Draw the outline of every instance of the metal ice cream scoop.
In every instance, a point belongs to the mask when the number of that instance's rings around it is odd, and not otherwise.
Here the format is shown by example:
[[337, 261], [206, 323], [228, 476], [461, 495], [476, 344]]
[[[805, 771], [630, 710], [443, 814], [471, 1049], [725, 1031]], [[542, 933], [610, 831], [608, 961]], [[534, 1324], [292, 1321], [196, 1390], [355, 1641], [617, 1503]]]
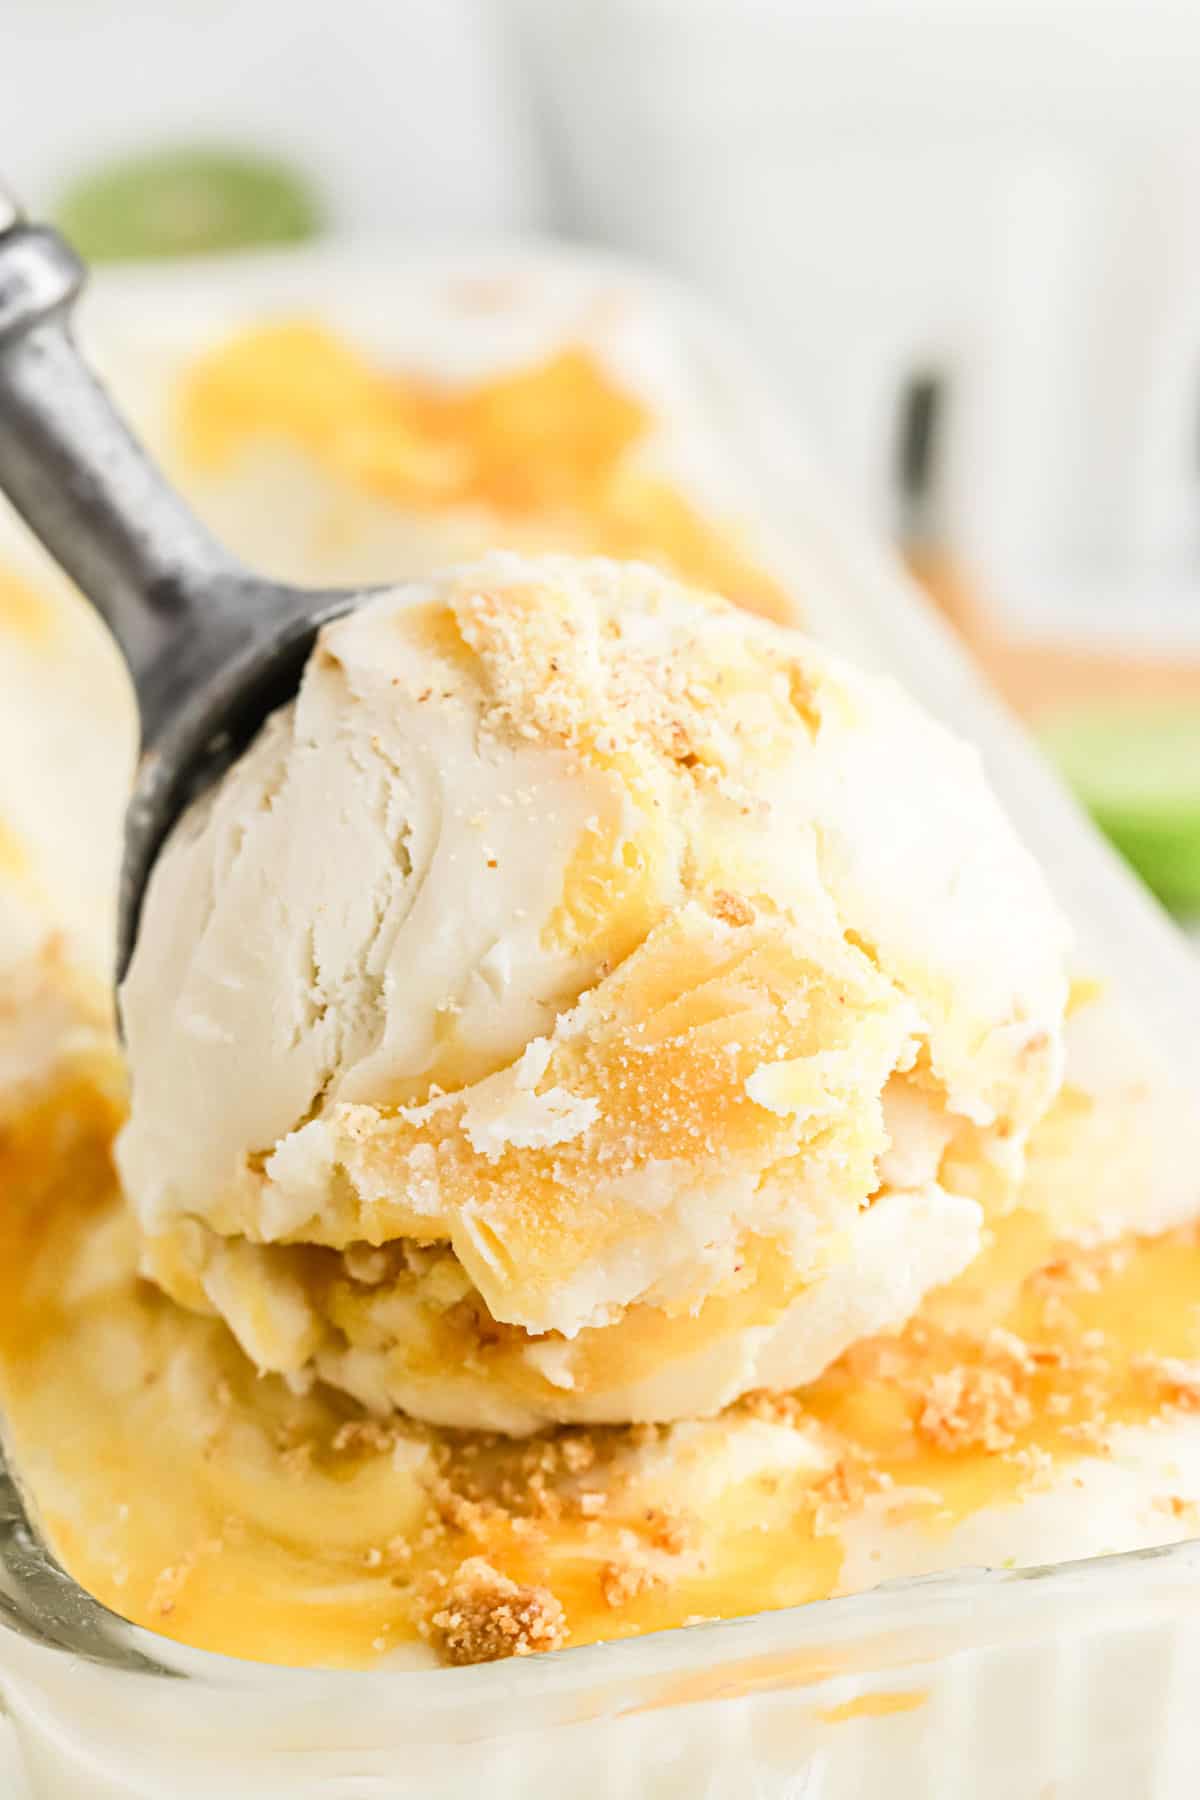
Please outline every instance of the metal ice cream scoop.
[[123, 976], [132, 952], [146, 880], [169, 829], [186, 805], [232, 762], [271, 710], [292, 696], [319, 625], [357, 602], [362, 592], [298, 590], [266, 580], [247, 569], [208, 533], [148, 457], [81, 356], [72, 337], [69, 314], [85, 278], [84, 266], [62, 238], [46, 226], [28, 223], [0, 187], [0, 489], [107, 623], [132, 673], [140, 712], [141, 758], [127, 815], [119, 907], [116, 977]]

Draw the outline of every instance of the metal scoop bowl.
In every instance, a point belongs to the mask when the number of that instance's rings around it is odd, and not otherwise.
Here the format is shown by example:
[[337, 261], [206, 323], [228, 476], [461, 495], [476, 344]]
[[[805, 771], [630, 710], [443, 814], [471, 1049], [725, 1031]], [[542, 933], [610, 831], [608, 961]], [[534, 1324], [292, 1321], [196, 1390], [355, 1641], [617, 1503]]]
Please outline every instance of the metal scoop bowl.
[[0, 188], [0, 487], [36, 536], [106, 621], [124, 655], [135, 685], [141, 725], [141, 758], [127, 815], [118, 915], [116, 979], [122, 979], [133, 950], [146, 883], [163, 842], [182, 810], [235, 760], [270, 712], [292, 697], [320, 624], [352, 608], [366, 591], [301, 590], [266, 580], [247, 569], [213, 538], [154, 466], [79, 353], [70, 329], [70, 312], [86, 278], [83, 263], [53, 229], [25, 222], [16, 204]]

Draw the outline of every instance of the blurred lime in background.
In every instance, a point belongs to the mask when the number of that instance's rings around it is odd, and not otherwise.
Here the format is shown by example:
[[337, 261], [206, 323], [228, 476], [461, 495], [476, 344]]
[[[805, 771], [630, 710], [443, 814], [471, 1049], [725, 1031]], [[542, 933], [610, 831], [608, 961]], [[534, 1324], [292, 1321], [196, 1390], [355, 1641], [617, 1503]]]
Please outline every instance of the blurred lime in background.
[[1041, 743], [1100, 827], [1166, 906], [1185, 917], [1200, 916], [1200, 706], [1138, 703], [1074, 706], [1052, 715], [1038, 728]]
[[304, 172], [278, 158], [245, 149], [196, 146], [156, 150], [107, 163], [72, 182], [56, 208], [56, 222], [82, 255], [93, 261], [150, 259], [301, 242], [317, 235], [325, 224], [321, 202]]

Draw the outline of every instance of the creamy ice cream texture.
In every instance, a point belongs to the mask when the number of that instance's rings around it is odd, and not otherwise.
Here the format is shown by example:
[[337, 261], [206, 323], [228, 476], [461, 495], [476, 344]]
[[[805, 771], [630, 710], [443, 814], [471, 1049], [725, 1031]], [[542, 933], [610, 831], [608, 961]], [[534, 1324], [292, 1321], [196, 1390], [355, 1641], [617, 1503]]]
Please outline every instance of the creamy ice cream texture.
[[753, 1388], [809, 1382], [853, 1340], [897, 1325], [979, 1250], [983, 1209], [941, 1177], [968, 1160], [992, 1170], [999, 1191], [1019, 1178], [1023, 1142], [1060, 1085], [1065, 930], [1039, 873], [993, 800], [975, 755], [886, 682], [855, 671], [805, 640], [637, 565], [500, 555], [379, 597], [323, 632], [296, 698], [173, 834], [153, 878], [122, 1005], [134, 1090], [118, 1162], [141, 1223], [144, 1269], [187, 1306], [223, 1315], [255, 1363], [303, 1383], [318, 1375], [377, 1409], [519, 1433], [548, 1422], [694, 1418]]

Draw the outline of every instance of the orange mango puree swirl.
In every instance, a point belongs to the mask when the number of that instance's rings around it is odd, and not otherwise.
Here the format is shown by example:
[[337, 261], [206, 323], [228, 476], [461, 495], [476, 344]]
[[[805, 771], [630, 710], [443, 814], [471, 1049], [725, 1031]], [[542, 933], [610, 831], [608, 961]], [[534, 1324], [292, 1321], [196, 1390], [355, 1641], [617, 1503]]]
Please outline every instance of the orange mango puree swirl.
[[[187, 1312], [139, 1274], [137, 1237], [108, 1154], [123, 1111], [118, 1053], [93, 1031], [94, 1049], [73, 1056], [39, 1095], [0, 1096], [0, 1411], [41, 1530], [70, 1573], [117, 1613], [187, 1645], [286, 1664], [362, 1667], [415, 1651], [453, 1664], [536, 1652], [822, 1599], [845, 1584], [849, 1533], [878, 1508], [919, 1539], [921, 1567], [952, 1564], [951, 1532], [978, 1511], [1018, 1502], [1107, 1454], [1113, 1430], [1200, 1411], [1200, 1232], [1193, 1228], [1085, 1252], [1055, 1242], [1037, 1183], [1062, 1179], [1065, 1135], [1081, 1214], [1114, 1132], [1089, 1135], [1091, 1100], [1069, 1091], [1035, 1137], [1023, 1207], [989, 1220], [990, 1246], [956, 1282], [928, 1299], [905, 1331], [857, 1344], [814, 1385], [791, 1394], [749, 1396], [717, 1419], [670, 1427], [562, 1428], [517, 1441], [370, 1416], [329, 1388], [294, 1393], [281, 1378], [259, 1376], [222, 1322]], [[770, 617], [794, 617], [791, 599], [729, 528], [642, 464], [654, 421], [585, 348], [567, 349], [499, 379], [455, 388], [379, 369], [321, 326], [295, 319], [253, 328], [196, 361], [178, 401], [184, 454], [196, 472], [223, 473], [257, 440], [284, 440], [353, 488], [417, 513], [475, 507], [544, 535], [544, 546], [644, 558]], [[1163, 1540], [1197, 1530], [1192, 1499], [1163, 1482]], [[29, 613], [23, 591], [0, 590], [0, 611]]]
[[563, 347], [539, 362], [473, 385], [451, 386], [377, 367], [320, 323], [297, 319], [257, 325], [196, 360], [183, 375], [176, 408], [184, 462], [199, 474], [217, 475], [231, 468], [246, 445], [275, 439], [301, 450], [329, 475], [384, 502], [419, 513], [481, 506], [503, 521], [534, 528], [536, 547], [647, 561], [773, 620], [795, 620], [796, 605], [775, 577], [754, 558], [734, 523], [710, 518], [676, 484], [644, 466], [643, 454], [656, 424], [643, 402], [620, 386], [586, 347]]
[[[367, 1666], [399, 1650], [461, 1662], [606, 1639], [810, 1601], [839, 1590], [846, 1530], [871, 1507], [887, 1506], [900, 1527], [920, 1532], [925, 1567], [952, 1561], [947, 1534], [979, 1509], [1016, 1502], [1106, 1451], [1113, 1428], [1191, 1413], [1200, 1403], [1189, 1369], [1200, 1352], [1200, 1237], [1194, 1228], [1085, 1253], [1056, 1245], [1043, 1219], [1021, 1209], [993, 1222], [991, 1248], [898, 1334], [860, 1343], [814, 1385], [793, 1394], [751, 1396], [717, 1419], [683, 1427], [562, 1428], [519, 1441], [370, 1417], [330, 1389], [295, 1394], [277, 1377], [259, 1377], [222, 1324], [184, 1312], [136, 1273], [136, 1239], [109, 1164], [108, 1145], [121, 1113], [115, 1052], [62, 1075], [54, 1091], [0, 1120], [0, 1406], [42, 1529], [70, 1572], [116, 1612], [189, 1645], [282, 1663]], [[1192, 1502], [1163, 1487], [1164, 1539], [1194, 1531]]]

